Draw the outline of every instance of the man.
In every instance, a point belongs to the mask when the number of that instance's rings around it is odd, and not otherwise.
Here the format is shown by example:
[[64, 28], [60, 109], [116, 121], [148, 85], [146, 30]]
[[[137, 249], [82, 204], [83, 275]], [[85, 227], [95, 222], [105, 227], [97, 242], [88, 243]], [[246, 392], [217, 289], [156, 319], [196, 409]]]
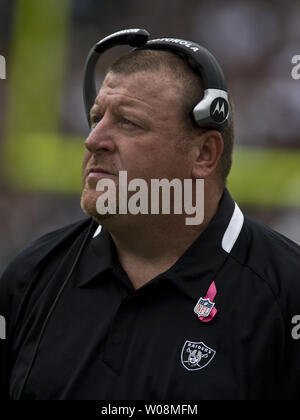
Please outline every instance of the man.
[[[300, 344], [292, 332], [292, 319], [300, 312], [300, 251], [298, 246], [279, 234], [244, 216], [224, 186], [230, 169], [233, 138], [232, 124], [225, 132], [197, 127], [189, 114], [203, 94], [200, 80], [183, 59], [170, 52], [137, 50], [118, 60], [109, 70], [91, 112], [92, 130], [85, 142], [86, 149], [83, 165], [83, 188], [81, 204], [89, 218], [44, 236], [20, 254], [5, 272], [0, 284], [1, 311], [7, 322], [7, 340], [1, 342], [1, 397], [13, 399], [156, 399], [160, 400], [247, 399], [298, 399], [300, 395]], [[192, 179], [193, 185], [192, 194], [196, 200], [196, 179], [204, 179], [204, 218], [201, 224], [188, 226], [185, 222], [186, 214], [99, 214], [97, 204], [103, 193], [97, 187], [99, 181], [110, 178], [120, 191], [118, 173], [125, 170], [129, 180], [142, 179], [150, 186], [152, 179]]]

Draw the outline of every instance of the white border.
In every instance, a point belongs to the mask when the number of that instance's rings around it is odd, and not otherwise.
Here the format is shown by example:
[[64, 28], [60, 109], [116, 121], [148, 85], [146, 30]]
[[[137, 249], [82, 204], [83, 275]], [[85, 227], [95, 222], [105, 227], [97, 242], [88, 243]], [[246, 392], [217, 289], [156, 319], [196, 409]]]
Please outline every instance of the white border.
[[236, 203], [235, 204], [235, 209], [232, 217], [224, 235], [222, 241], [222, 248], [228, 253], [230, 253], [237, 240], [239, 236], [244, 223], [244, 216], [242, 212]]

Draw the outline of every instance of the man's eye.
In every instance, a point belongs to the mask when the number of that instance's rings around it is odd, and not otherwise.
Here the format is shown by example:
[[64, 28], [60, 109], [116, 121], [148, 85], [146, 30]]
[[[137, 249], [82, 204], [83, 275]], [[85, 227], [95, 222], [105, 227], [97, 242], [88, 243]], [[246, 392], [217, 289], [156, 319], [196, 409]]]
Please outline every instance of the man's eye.
[[129, 125], [136, 125], [134, 123], [129, 120], [125, 118], [124, 117], [121, 121], [122, 124]]
[[121, 124], [127, 127], [132, 127], [139, 128], [139, 126], [135, 123], [132, 121], [125, 118], [122, 118], [120, 121]]

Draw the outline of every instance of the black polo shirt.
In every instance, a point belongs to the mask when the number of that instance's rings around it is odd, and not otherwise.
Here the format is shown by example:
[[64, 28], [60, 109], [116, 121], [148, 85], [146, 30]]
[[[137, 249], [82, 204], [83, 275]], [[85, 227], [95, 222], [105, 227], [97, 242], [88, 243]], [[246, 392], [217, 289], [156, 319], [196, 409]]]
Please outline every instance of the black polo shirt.
[[[292, 318], [300, 312], [300, 251], [298, 246], [274, 231], [245, 217], [225, 189], [217, 213], [208, 227], [172, 267], [136, 291], [118, 261], [115, 248], [109, 233], [89, 218], [46, 235], [35, 242], [15, 259], [5, 272], [0, 282], [0, 313], [7, 319], [7, 340], [0, 340], [1, 362], [1, 397], [13, 399], [57, 399], [128, 400], [132, 399], [175, 400], [232, 399], [300, 399], [300, 341], [292, 337]], [[213, 301], [217, 312], [216, 316], [208, 322], [202, 322], [193, 310], [200, 297], [204, 298], [213, 281], [218, 291]]]

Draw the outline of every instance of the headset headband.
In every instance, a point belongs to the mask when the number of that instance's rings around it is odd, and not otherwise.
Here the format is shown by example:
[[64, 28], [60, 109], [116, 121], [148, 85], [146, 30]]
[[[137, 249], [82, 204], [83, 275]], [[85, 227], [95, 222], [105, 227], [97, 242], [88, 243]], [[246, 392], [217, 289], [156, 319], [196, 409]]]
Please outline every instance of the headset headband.
[[170, 38], [164, 38], [149, 40], [149, 33], [143, 29], [127, 29], [115, 33], [104, 38], [94, 45], [90, 51], [85, 64], [83, 92], [86, 115], [90, 126], [90, 110], [94, 104], [97, 94], [95, 76], [95, 70], [97, 62], [101, 55], [107, 50], [115, 46], [122, 45], [127, 45], [141, 49], [147, 49], [170, 50], [177, 54], [185, 57], [192, 69], [200, 75], [204, 90], [204, 98], [193, 108], [193, 116], [196, 123], [201, 127], [213, 128], [222, 131], [229, 125], [231, 118], [231, 112], [225, 80], [222, 69], [214, 56], [205, 48], [197, 44], [185, 40]]

